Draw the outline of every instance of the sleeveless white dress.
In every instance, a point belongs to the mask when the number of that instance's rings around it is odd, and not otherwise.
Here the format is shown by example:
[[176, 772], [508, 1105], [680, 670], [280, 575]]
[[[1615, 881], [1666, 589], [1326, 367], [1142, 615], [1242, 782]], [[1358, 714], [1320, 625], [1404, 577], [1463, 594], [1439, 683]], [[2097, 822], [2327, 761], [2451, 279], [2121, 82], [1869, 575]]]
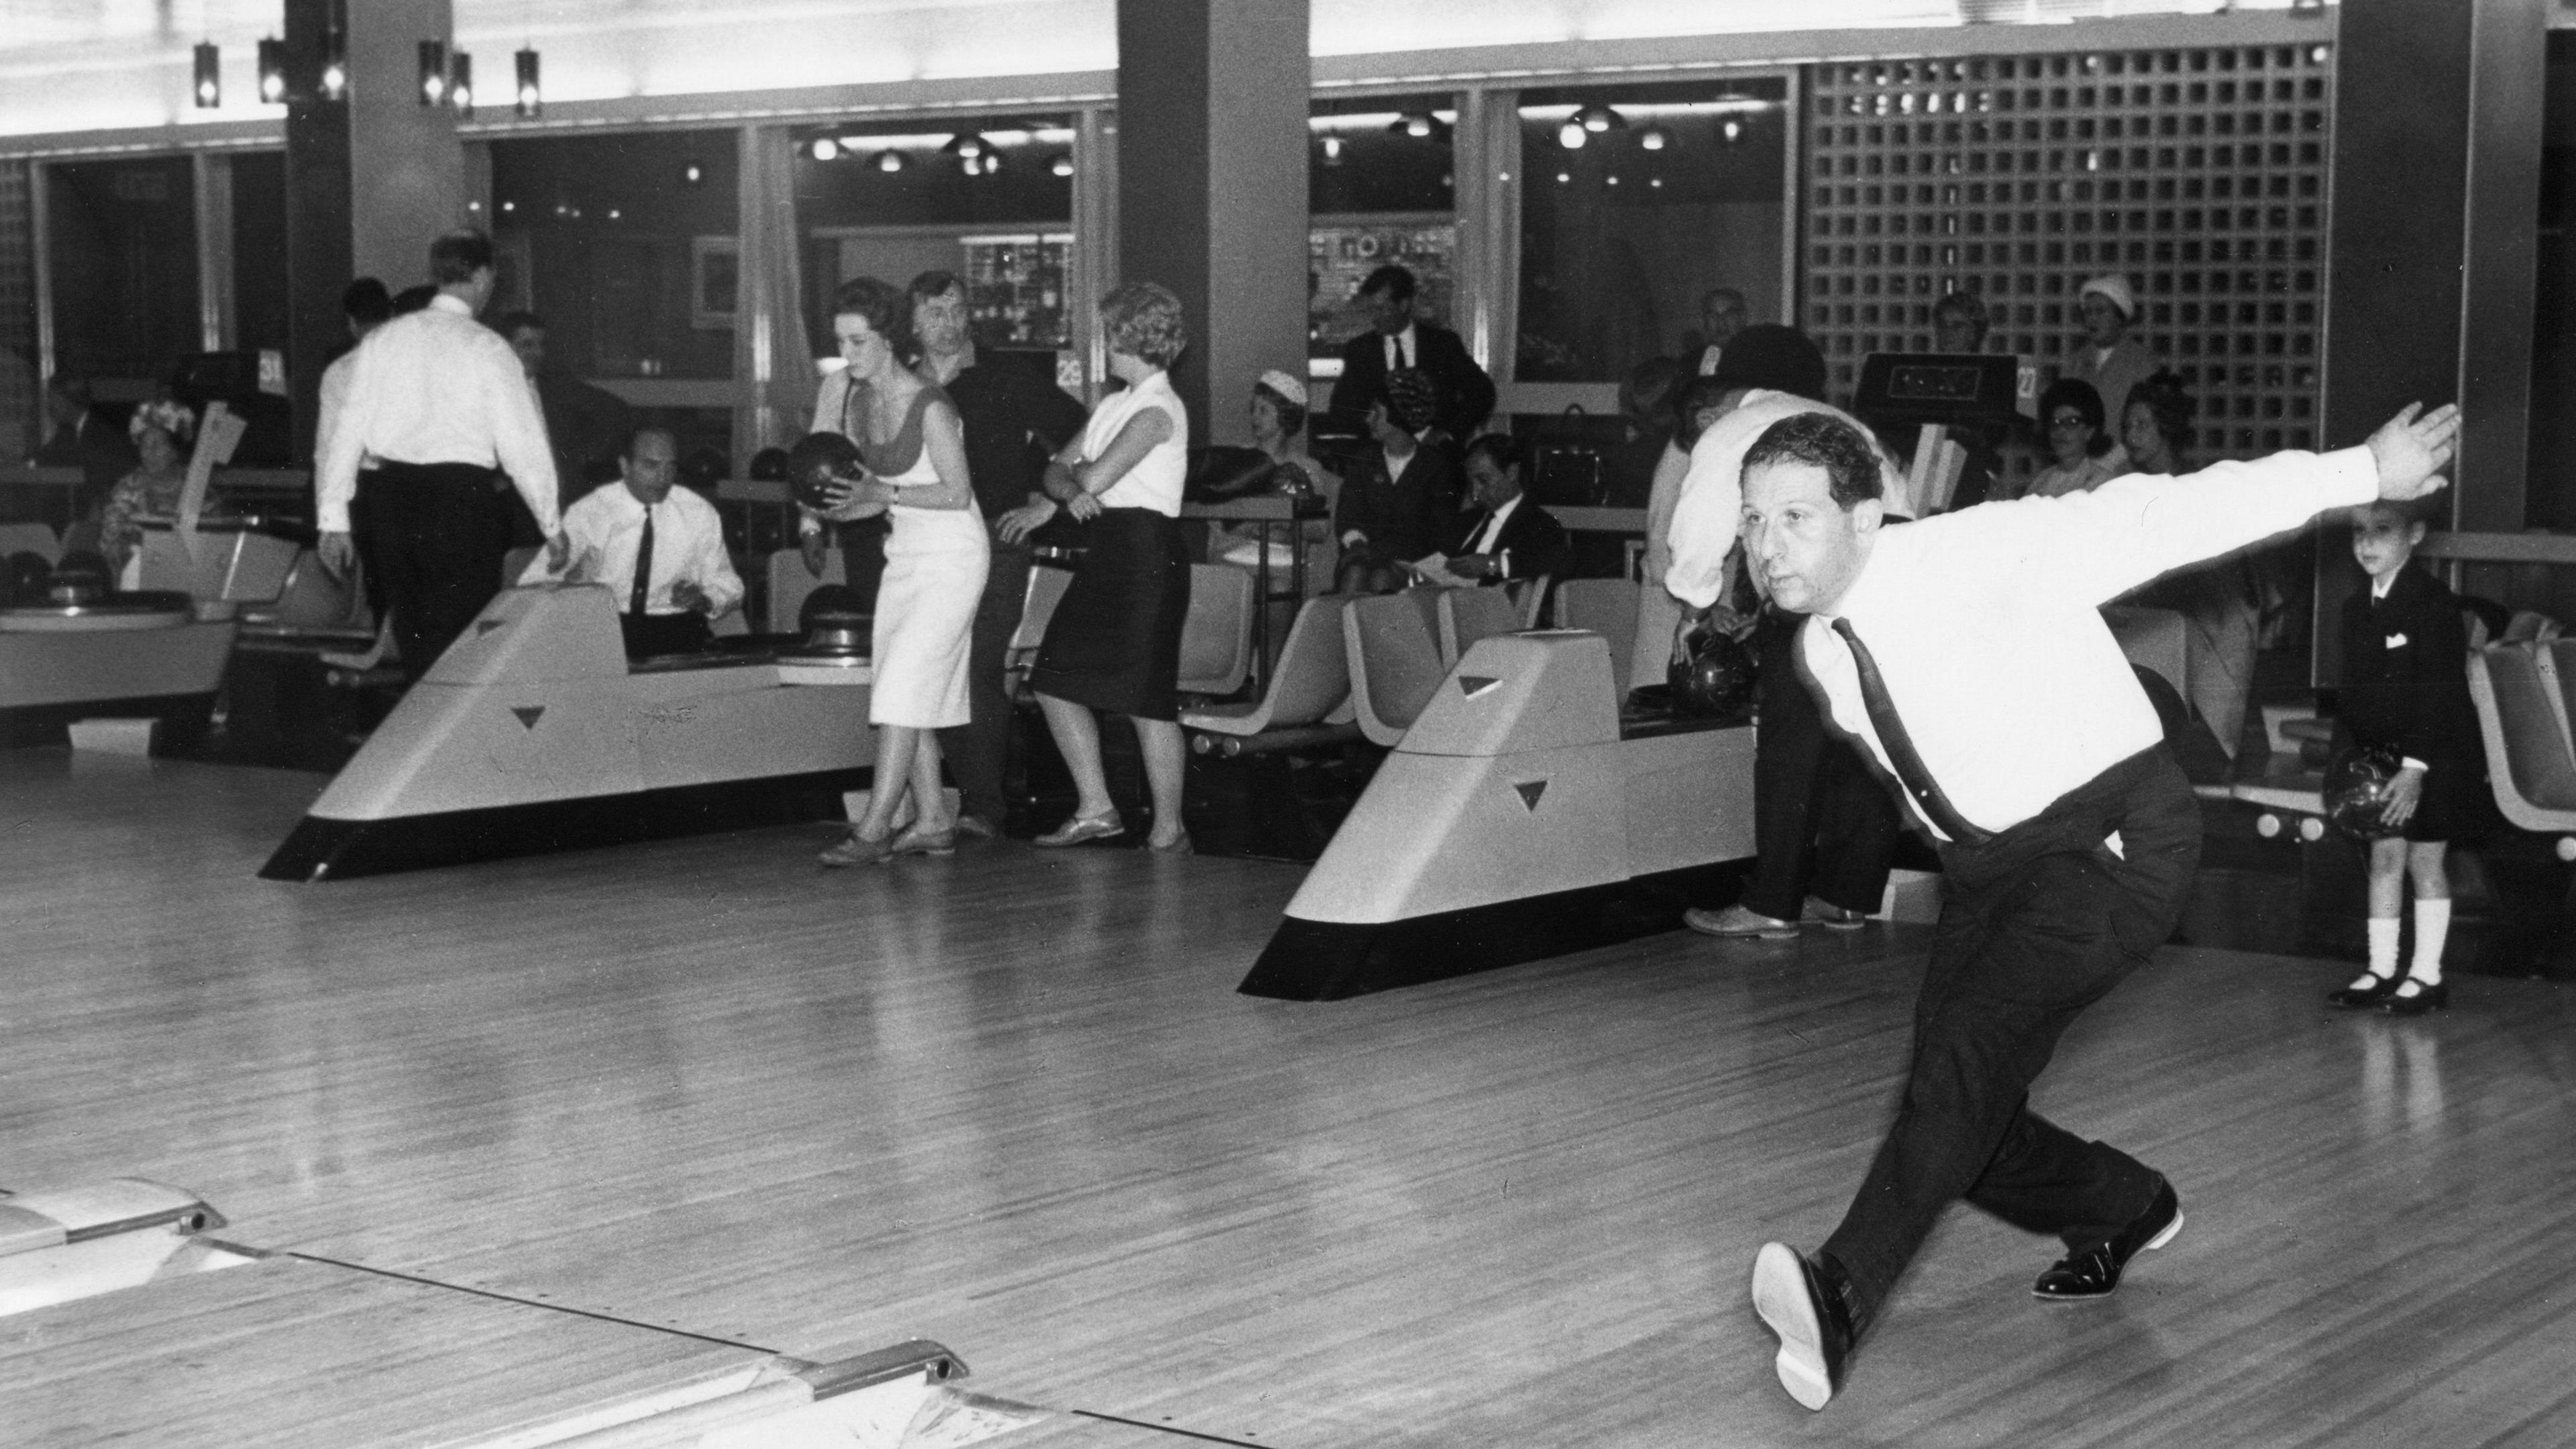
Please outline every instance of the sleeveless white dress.
[[[886, 564], [877, 596], [872, 635], [873, 682], [869, 708], [870, 724], [923, 728], [957, 727], [969, 722], [968, 666], [972, 628], [988, 570], [990, 542], [981, 511], [970, 503], [961, 509], [916, 508], [897, 503], [888, 509], [892, 529], [885, 545]], [[923, 416], [932, 400], [945, 401], [945, 394], [933, 386], [918, 396], [896, 437], [880, 449], [861, 440], [861, 450], [873, 470], [897, 487], [940, 482], [923, 440]]]

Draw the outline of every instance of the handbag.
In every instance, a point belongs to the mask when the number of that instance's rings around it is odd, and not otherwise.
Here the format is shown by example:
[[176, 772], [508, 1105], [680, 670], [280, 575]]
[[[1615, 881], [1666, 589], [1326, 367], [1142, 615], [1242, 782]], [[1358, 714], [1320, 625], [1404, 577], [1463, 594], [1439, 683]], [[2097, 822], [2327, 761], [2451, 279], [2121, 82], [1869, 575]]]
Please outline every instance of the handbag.
[[[1601, 507], [1607, 497], [1603, 459], [1598, 449], [1578, 436], [1540, 444], [1536, 450], [1532, 493], [1541, 506]], [[1578, 426], [1588, 415], [1580, 404], [1569, 404], [1560, 420]]]

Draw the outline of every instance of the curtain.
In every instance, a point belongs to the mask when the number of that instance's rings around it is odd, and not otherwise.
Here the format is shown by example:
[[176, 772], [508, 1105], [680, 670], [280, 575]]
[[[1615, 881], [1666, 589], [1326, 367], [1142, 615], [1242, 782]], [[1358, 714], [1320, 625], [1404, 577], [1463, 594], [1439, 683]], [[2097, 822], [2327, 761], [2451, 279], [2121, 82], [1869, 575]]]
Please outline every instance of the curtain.
[[1500, 385], [1513, 381], [1518, 331], [1521, 141], [1516, 91], [1473, 91], [1466, 94], [1456, 135], [1460, 142], [1457, 200], [1459, 223], [1458, 274], [1465, 314], [1455, 320], [1472, 355]]
[[735, 336], [736, 401], [733, 433], [736, 477], [744, 475], [750, 455], [765, 447], [792, 445], [804, 432], [811, 413], [817, 373], [805, 323], [800, 239], [795, 216], [794, 142], [785, 127], [747, 127], [740, 130], [738, 291]]

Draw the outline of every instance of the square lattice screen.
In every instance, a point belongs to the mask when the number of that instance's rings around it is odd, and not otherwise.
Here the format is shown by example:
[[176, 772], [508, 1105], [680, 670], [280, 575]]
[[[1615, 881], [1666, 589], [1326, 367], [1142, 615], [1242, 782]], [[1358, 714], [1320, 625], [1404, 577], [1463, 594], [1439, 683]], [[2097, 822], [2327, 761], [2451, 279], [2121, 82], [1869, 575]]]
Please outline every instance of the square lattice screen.
[[1989, 346], [2037, 363], [2043, 387], [2082, 340], [2076, 289], [2090, 275], [2123, 272], [2142, 300], [2141, 334], [2198, 400], [2194, 454], [2199, 461], [2314, 445], [2332, 76], [2330, 47], [2306, 45], [1975, 57], [1813, 66], [1808, 73], [1803, 320], [1828, 357], [1837, 391], [1848, 397], [1865, 353], [1930, 348], [1933, 304], [1948, 290], [1975, 291], [1989, 306]]

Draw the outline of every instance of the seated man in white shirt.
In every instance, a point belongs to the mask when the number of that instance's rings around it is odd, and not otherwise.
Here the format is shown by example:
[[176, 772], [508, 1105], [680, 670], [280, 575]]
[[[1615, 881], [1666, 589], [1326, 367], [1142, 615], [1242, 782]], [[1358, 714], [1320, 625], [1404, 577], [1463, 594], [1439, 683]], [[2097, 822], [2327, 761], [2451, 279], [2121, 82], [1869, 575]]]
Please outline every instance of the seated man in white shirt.
[[621, 628], [629, 658], [691, 652], [711, 643], [710, 621], [737, 608], [745, 590], [725, 551], [719, 515], [706, 499], [677, 483], [677, 444], [669, 430], [649, 425], [634, 431], [620, 459], [622, 481], [600, 486], [573, 504], [563, 517], [570, 560], [560, 573], [550, 570], [544, 554], [531, 561], [521, 583], [554, 580], [603, 584], [619, 602]]
[[[2432, 493], [2459, 427], [2456, 408], [2418, 418], [2411, 407], [2357, 448], [2218, 465], [2188, 478], [2133, 475], [2073, 496], [2013, 500], [1884, 529], [1878, 458], [1854, 428], [1817, 414], [1776, 422], [1744, 454], [1741, 528], [1746, 555], [1780, 607], [1805, 616], [1798, 654], [1835, 724], [1862, 742], [1940, 843], [1946, 897], [1914, 1015], [1913, 1061], [1898, 1112], [1840, 1226], [1812, 1257], [1773, 1241], [1758, 1253], [1751, 1286], [1755, 1309], [1780, 1338], [1777, 1375], [1798, 1403], [1817, 1410], [1838, 1390], [1849, 1356], [1948, 1202], [1962, 1198], [2022, 1229], [2059, 1236], [2067, 1253], [2032, 1285], [2040, 1300], [2081, 1303], [2109, 1297], [2131, 1257], [2169, 1241], [2184, 1223], [2174, 1186], [2124, 1152], [2052, 1125], [2028, 1109], [2028, 1094], [2066, 1028], [2168, 939], [2197, 866], [2201, 829], [2191, 789], [2164, 746], [2159, 719], [2099, 613], [2099, 605], [2151, 577], [2303, 525], [2322, 510]], [[1691, 536], [1675, 534], [1677, 585], [1707, 566]]]

